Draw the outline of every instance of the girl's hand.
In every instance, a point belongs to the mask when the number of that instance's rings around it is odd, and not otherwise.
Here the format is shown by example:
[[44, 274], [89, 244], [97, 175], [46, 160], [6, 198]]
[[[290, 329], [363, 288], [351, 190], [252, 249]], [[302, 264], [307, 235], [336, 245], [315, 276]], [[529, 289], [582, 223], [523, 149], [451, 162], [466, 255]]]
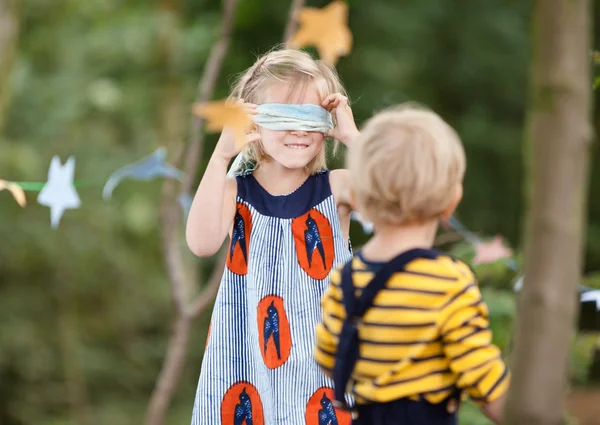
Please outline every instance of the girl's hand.
[[[223, 130], [214, 150], [213, 155], [228, 162], [240, 152], [241, 148], [247, 144], [260, 140], [260, 134], [255, 130], [246, 134], [246, 141], [240, 146], [236, 141], [235, 132], [232, 128], [225, 127]], [[238, 102], [247, 114], [252, 115], [257, 115], [257, 105], [249, 103], [244, 103], [241, 98]]]
[[359, 132], [354, 121], [352, 110], [348, 104], [348, 98], [339, 93], [335, 93], [326, 97], [321, 105], [336, 117], [337, 126], [333, 129], [329, 130], [327, 136], [335, 138], [348, 146], [351, 141], [358, 136]]

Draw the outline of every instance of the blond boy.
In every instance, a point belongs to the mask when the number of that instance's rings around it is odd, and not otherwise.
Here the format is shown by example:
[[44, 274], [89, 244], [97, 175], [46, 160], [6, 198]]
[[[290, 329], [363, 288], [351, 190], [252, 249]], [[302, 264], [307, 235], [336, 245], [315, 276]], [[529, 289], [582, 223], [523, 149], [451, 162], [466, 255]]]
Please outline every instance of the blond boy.
[[[482, 298], [475, 278], [467, 265], [432, 248], [439, 219], [450, 217], [461, 200], [466, 159], [461, 142], [455, 131], [435, 113], [419, 106], [408, 104], [381, 112], [368, 121], [349, 153], [348, 163], [352, 178], [355, 208], [374, 225], [375, 233], [349, 263], [333, 272], [330, 287], [322, 299], [323, 319], [317, 328], [316, 361], [334, 379], [337, 405], [351, 410], [355, 424], [382, 425], [456, 425], [458, 408], [463, 391], [494, 421], [500, 421], [510, 376], [499, 349], [493, 345], [488, 319], [488, 309]], [[346, 390], [354, 397], [356, 404], [350, 409], [344, 400]]]

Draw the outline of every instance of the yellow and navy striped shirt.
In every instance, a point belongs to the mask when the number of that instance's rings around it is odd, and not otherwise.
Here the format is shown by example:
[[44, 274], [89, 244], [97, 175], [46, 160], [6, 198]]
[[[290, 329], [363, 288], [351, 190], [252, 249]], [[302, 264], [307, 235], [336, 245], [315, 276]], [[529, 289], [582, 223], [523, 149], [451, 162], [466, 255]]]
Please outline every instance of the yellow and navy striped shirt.
[[[464, 390], [474, 402], [481, 405], [492, 401], [507, 392], [510, 375], [499, 350], [492, 342], [487, 307], [483, 300], [473, 273], [466, 264], [441, 254], [434, 259], [419, 257], [408, 262], [402, 269], [395, 272], [375, 298], [372, 306], [365, 314], [359, 326], [359, 357], [352, 376], [352, 394], [358, 403], [382, 403], [404, 398], [423, 398], [432, 403], [440, 403], [458, 388]], [[339, 336], [345, 316], [339, 269], [332, 271], [331, 284], [322, 300], [323, 318], [316, 331], [315, 359], [322, 368], [331, 375], [334, 365]], [[373, 276], [378, 266], [365, 262], [358, 253], [352, 260], [353, 278], [357, 297]]]

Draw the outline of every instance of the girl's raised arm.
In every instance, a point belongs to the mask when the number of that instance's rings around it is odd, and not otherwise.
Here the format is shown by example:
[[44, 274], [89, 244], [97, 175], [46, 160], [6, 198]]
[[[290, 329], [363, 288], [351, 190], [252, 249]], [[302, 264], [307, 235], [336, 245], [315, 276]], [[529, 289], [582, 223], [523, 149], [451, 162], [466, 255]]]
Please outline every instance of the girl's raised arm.
[[229, 161], [225, 158], [212, 155], [194, 198], [189, 214], [186, 227], [186, 240], [189, 248], [196, 256], [205, 257], [214, 255], [220, 248], [231, 226], [235, 212], [237, 189], [235, 179], [227, 178], [226, 174]]
[[[227, 168], [230, 161], [239, 151], [236, 147], [234, 131], [225, 128], [210, 159], [194, 198], [189, 214], [186, 227], [186, 241], [191, 251], [198, 256], [205, 257], [214, 255], [219, 249], [231, 229], [236, 207], [237, 187], [236, 180], [227, 176]], [[257, 140], [261, 137], [255, 132], [247, 136], [248, 144]], [[250, 104], [245, 104], [248, 113], [256, 115], [256, 105]]]

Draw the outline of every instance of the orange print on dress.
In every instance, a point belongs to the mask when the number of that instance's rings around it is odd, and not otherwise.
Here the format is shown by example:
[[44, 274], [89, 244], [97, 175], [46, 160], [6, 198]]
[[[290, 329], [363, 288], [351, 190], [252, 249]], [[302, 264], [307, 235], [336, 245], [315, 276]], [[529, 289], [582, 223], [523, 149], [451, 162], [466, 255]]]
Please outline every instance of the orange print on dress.
[[292, 220], [292, 230], [294, 238], [297, 257], [300, 265], [307, 274], [314, 279], [319, 280], [323, 279], [327, 277], [333, 265], [334, 257], [334, 249], [333, 232], [329, 221], [326, 216], [316, 209], [312, 209], [303, 215]]
[[284, 307], [284, 301], [280, 296], [272, 295], [268, 295], [261, 300], [258, 304], [257, 321], [259, 336], [260, 349], [265, 365], [272, 370], [279, 367], [287, 361], [291, 351], [292, 344], [290, 327]]
[[262, 403], [257, 390], [252, 384], [246, 381], [240, 381], [229, 388], [223, 398], [221, 405], [221, 425], [264, 425], [264, 416]]
[[238, 202], [236, 206], [236, 212], [234, 217], [234, 221], [230, 245], [226, 261], [227, 268], [237, 275], [246, 275], [248, 271], [249, 242], [252, 225], [252, 219], [250, 210], [245, 204]]
[[305, 416], [306, 425], [351, 425], [352, 421], [350, 413], [341, 409], [336, 408], [332, 405], [335, 398], [333, 388], [321, 387], [310, 398], [307, 404]]

